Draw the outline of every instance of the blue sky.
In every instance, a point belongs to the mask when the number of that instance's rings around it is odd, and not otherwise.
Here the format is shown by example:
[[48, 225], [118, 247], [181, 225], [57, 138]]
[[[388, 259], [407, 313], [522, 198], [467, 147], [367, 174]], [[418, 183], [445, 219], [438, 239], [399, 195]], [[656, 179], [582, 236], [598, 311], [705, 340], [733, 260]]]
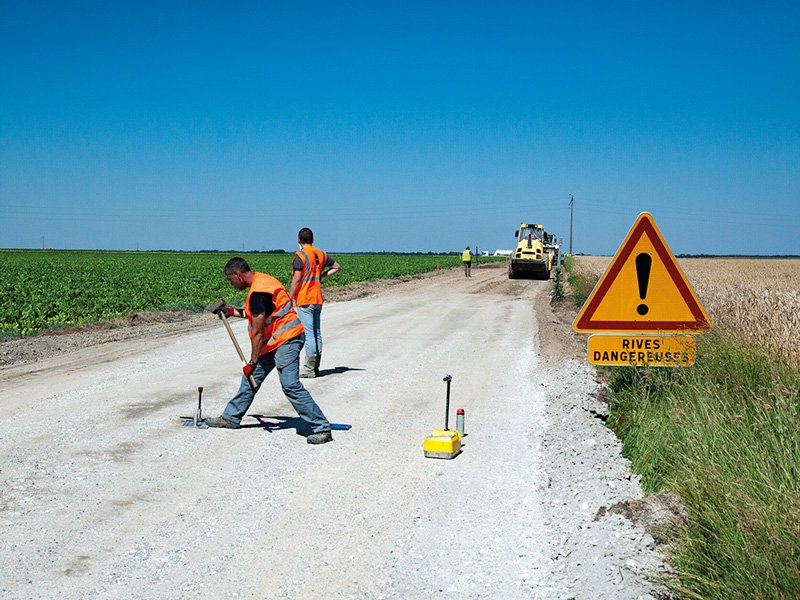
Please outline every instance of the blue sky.
[[293, 249], [299, 227], [311, 226], [321, 247], [334, 251], [412, 251], [510, 248], [518, 221], [537, 221], [569, 243], [569, 196], [574, 195], [573, 252], [613, 254], [640, 212], [649, 210], [674, 253], [800, 254], [800, 2], [543, 2], [211, 2], [0, 2], [0, 247], [143, 249]]

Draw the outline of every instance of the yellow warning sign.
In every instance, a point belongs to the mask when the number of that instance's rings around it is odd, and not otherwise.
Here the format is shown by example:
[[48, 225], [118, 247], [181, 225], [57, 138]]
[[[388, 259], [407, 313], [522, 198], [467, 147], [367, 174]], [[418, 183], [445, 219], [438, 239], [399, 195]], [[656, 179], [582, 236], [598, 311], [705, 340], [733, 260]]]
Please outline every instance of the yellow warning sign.
[[626, 366], [630, 365], [641, 366], [664, 367], [690, 366], [694, 364], [695, 354], [695, 338], [690, 335], [667, 335], [661, 336], [596, 334], [589, 337], [588, 348], [588, 356], [590, 364], [609, 366]]
[[701, 333], [710, 330], [711, 323], [649, 213], [640, 214], [624, 241], [573, 323], [573, 328], [579, 332], [621, 332], [644, 333], [681, 332]]

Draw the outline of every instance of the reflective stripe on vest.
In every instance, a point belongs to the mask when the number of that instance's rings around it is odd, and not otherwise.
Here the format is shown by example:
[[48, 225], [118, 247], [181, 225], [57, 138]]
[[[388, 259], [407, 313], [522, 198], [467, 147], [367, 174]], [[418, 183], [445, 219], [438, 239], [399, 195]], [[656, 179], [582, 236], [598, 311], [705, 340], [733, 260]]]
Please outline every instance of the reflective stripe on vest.
[[254, 338], [253, 325], [253, 317], [250, 307], [250, 297], [253, 292], [261, 292], [271, 294], [275, 309], [265, 320], [263, 331], [263, 337], [265, 341], [260, 352], [261, 355], [273, 351], [287, 341], [303, 333], [304, 329], [292, 306], [291, 299], [280, 281], [265, 273], [256, 272], [245, 303], [245, 312], [248, 322], [248, 333], [251, 339]]
[[[302, 323], [300, 322], [299, 318], [295, 318], [295, 319], [283, 325], [276, 331], [273, 334], [268, 342], [268, 344], [278, 341], [280, 335], [285, 331], [298, 325], [302, 327]], [[291, 337], [296, 337], [296, 334]], [[277, 344], [276, 347], [281, 345]]]
[[270, 324], [274, 320], [277, 318], [282, 317], [289, 313], [292, 309], [292, 305], [290, 301], [282, 308], [277, 310], [270, 315], [265, 321], [265, 326]]
[[296, 303], [299, 306], [306, 306], [314, 304], [322, 304], [324, 301], [321, 290], [321, 273], [328, 259], [327, 253], [319, 249], [309, 245], [296, 252], [295, 256], [300, 259], [302, 266], [301, 276], [297, 292]]
[[322, 279], [320, 278], [321, 268], [319, 273], [314, 274], [315, 269], [310, 269], [309, 265], [311, 262], [309, 257], [305, 250], [300, 250], [298, 253], [303, 264], [303, 269], [300, 281], [302, 282], [315, 281], [319, 281]]

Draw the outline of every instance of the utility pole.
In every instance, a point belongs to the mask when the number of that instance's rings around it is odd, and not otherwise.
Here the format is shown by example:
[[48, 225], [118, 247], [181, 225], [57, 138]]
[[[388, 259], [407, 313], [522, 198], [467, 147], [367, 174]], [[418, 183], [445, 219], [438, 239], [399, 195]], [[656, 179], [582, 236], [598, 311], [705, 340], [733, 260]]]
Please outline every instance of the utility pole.
[[569, 254], [572, 255], [573, 251], [572, 243], [573, 231], [573, 211], [574, 199], [572, 194], [570, 194], [570, 200], [569, 204], [570, 212], [570, 223], [569, 246]]

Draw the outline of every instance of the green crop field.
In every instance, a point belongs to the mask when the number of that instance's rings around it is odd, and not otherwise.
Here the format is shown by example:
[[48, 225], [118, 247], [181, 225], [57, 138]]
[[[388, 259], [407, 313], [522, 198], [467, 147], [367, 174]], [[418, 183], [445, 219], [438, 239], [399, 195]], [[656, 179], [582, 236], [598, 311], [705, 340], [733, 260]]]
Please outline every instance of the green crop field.
[[[0, 335], [29, 335], [47, 328], [75, 325], [123, 316], [134, 311], [197, 310], [221, 296], [232, 301], [242, 300], [245, 294], [232, 288], [221, 271], [232, 253], [60, 251], [0, 250]], [[442, 268], [459, 266], [460, 262], [457, 255], [334, 255], [342, 267], [339, 274], [323, 283], [336, 286], [432, 271], [438, 265]], [[292, 254], [242, 254], [253, 269], [270, 273], [287, 285], [290, 279]]]

